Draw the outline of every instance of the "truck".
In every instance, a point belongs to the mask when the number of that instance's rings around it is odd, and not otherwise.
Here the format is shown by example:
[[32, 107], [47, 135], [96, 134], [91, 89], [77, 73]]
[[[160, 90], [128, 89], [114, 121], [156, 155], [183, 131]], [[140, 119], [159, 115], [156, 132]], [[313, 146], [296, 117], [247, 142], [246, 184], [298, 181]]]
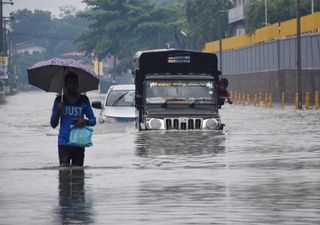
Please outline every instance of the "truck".
[[218, 85], [220, 72], [217, 67], [218, 60], [216, 54], [212, 53], [173, 49], [160, 49], [158, 50], [138, 51], [134, 57], [134, 67], [133, 71], [135, 88], [136, 125], [140, 131], [143, 130], [222, 130], [224, 125], [221, 121], [219, 110], [224, 103], [224, 98], [218, 95]]

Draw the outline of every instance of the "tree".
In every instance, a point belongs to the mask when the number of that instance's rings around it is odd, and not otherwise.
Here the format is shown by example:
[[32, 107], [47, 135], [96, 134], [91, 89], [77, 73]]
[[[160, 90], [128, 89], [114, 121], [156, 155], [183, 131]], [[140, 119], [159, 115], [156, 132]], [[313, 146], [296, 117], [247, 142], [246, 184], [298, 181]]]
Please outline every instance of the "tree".
[[89, 31], [79, 37], [78, 42], [83, 50], [88, 54], [93, 53], [97, 58], [101, 59], [110, 54], [120, 58], [121, 64], [118, 70], [126, 70], [131, 64], [133, 54], [139, 50], [165, 47], [166, 43], [173, 39], [175, 27], [181, 24], [181, 18], [183, 18], [183, 8], [181, 4], [157, 6], [149, 0], [96, 0], [86, 0], [85, 3], [92, 9], [82, 14], [82, 16], [91, 22], [89, 26]]
[[43, 45], [43, 39], [40, 37], [48, 30], [49, 30], [52, 25], [51, 16], [52, 18], [50, 11], [36, 10], [33, 12], [24, 8], [23, 10], [14, 11], [13, 15], [14, 19], [12, 24], [12, 28], [14, 36], [13, 38], [15, 43], [25, 42], [29, 42], [34, 43], [39, 45]]
[[61, 9], [61, 14], [62, 18], [54, 18], [50, 12], [41, 10], [30, 11], [26, 9], [17, 11], [13, 13], [13, 17], [15, 18], [11, 24], [13, 42], [17, 44], [23, 42], [32, 43], [46, 48], [46, 53], [31, 55], [29, 54], [17, 55], [16, 60], [19, 79], [21, 83], [27, 83], [26, 72], [27, 68], [37, 61], [55, 57], [60, 57], [64, 53], [77, 50], [77, 46], [75, 40], [87, 27], [87, 21], [77, 16], [72, 8], [66, 7]]
[[19, 55], [16, 59], [17, 71], [18, 77], [18, 81], [20, 85], [20, 86], [25, 87], [26, 84], [28, 84], [27, 71], [28, 68], [32, 65], [39, 61], [41, 61], [47, 59], [48, 56], [45, 54], [34, 54], [32, 55], [28, 53], [23, 53], [25, 54]]
[[188, 45], [194, 49], [201, 50], [206, 42], [219, 39], [219, 25], [222, 29], [221, 32], [221, 36], [224, 37], [226, 33], [229, 33], [227, 14], [225, 11], [220, 10], [226, 10], [232, 7], [230, 1], [220, 0], [211, 1], [203, 0], [187, 0], [185, 4], [186, 17], [187, 23]]
[[26, 9], [17, 11], [13, 13], [14, 20], [12, 24], [13, 38], [14, 43], [28, 42], [45, 47], [49, 56], [53, 57], [58, 56], [68, 51], [74, 51], [77, 47], [74, 41], [87, 27], [86, 21], [76, 15], [72, 15], [72, 9], [68, 8], [61, 8], [62, 14], [60, 14], [65, 16], [61, 18], [56, 18], [52, 17], [51, 12], [40, 10], [31, 11]]

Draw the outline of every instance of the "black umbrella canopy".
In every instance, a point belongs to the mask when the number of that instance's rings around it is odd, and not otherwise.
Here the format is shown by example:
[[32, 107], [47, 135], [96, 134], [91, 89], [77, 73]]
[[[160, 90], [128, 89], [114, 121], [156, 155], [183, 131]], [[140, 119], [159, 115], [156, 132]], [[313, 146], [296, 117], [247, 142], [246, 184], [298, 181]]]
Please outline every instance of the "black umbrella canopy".
[[77, 74], [79, 79], [79, 93], [85, 92], [98, 89], [99, 81], [98, 77], [96, 76], [94, 72], [87, 68], [82, 64], [75, 60], [71, 59], [64, 59], [55, 58], [48, 60], [39, 62], [35, 64], [28, 69], [28, 78], [29, 84], [31, 84], [42, 89], [43, 90], [49, 92], [56, 92], [61, 93], [64, 87], [64, 78], [67, 73], [72, 72]]

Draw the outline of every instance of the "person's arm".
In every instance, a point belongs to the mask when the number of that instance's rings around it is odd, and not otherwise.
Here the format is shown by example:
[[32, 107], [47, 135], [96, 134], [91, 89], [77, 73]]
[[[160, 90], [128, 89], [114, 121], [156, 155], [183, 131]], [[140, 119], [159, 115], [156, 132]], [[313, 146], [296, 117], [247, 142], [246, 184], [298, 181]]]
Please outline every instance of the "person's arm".
[[96, 122], [96, 117], [94, 115], [89, 99], [87, 97], [87, 103], [84, 111], [88, 121], [87, 120], [87, 125], [90, 126], [95, 126]]
[[230, 95], [229, 91], [225, 90], [226, 92], [226, 98], [228, 103], [231, 104], [233, 103], [230, 97]]
[[84, 114], [86, 115], [87, 119], [79, 119], [75, 122], [75, 126], [77, 127], [81, 127], [86, 125], [90, 126], [94, 126], [96, 123], [96, 119], [93, 112], [92, 107], [91, 107], [89, 99], [86, 96], [86, 106], [84, 108]]
[[52, 128], [56, 128], [58, 126], [60, 117], [63, 110], [63, 104], [57, 97], [54, 102], [53, 108], [52, 109], [52, 113], [50, 121], [50, 124]]

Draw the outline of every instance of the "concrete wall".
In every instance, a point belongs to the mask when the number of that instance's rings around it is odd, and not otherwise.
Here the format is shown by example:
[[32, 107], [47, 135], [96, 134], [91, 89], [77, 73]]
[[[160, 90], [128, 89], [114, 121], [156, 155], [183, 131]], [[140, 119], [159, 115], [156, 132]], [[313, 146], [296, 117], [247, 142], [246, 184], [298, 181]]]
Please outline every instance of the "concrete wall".
[[[250, 94], [252, 99], [254, 94], [258, 94], [261, 92], [263, 96], [267, 93], [272, 94], [274, 102], [280, 102], [282, 91], [286, 96], [286, 103], [294, 103], [294, 98], [297, 91], [296, 52], [296, 37], [289, 37], [259, 44], [244, 48], [227, 51], [222, 52], [222, 71], [223, 77], [229, 78], [229, 90], [247, 94]], [[309, 90], [311, 105], [314, 101], [314, 95], [315, 91], [320, 91], [320, 33], [302, 34], [301, 43], [301, 55], [302, 77], [303, 101], [305, 97], [305, 92]]]
[[[278, 71], [274, 71], [253, 73], [243, 74], [223, 75], [223, 77], [228, 78], [229, 82], [229, 91], [235, 91], [239, 93], [243, 93], [250, 94], [252, 98], [254, 94], [259, 94], [260, 92], [264, 95], [266, 93], [271, 93], [273, 97], [274, 102], [280, 102], [281, 97], [281, 93], [284, 92], [286, 97], [286, 103], [294, 103], [294, 98], [297, 91], [297, 70], [282, 70]], [[314, 95], [315, 91], [320, 91], [320, 70], [302, 70], [302, 84], [303, 102], [304, 100], [306, 91], [309, 91], [310, 95], [310, 104], [314, 103]]]

